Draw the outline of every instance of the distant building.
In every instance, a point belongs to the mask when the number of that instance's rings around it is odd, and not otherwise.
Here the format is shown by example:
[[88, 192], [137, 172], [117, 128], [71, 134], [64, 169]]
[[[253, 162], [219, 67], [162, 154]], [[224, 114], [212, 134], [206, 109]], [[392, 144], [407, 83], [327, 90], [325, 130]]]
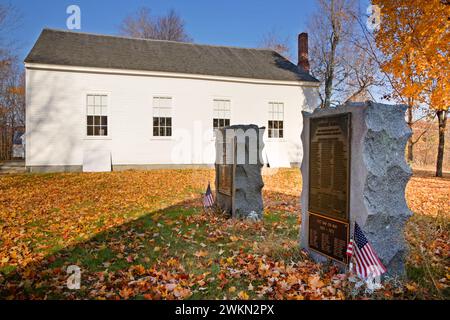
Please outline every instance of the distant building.
[[303, 33], [299, 38], [299, 67], [272, 50], [202, 45], [167, 41], [149, 40], [44, 29], [25, 61], [26, 73], [26, 123], [27, 134], [26, 165], [30, 171], [103, 171], [136, 168], [148, 168], [209, 165], [215, 162], [214, 129], [235, 124], [254, 124], [266, 127], [264, 160], [273, 167], [287, 166], [302, 161], [301, 135], [302, 127], [302, 111], [314, 109], [318, 103], [318, 81], [309, 74], [307, 35]]

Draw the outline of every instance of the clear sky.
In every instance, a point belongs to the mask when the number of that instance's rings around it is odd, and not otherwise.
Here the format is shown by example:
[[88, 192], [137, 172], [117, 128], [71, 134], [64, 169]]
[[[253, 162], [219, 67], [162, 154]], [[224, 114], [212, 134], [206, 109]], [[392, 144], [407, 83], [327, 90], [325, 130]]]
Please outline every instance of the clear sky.
[[272, 30], [285, 37], [289, 37], [295, 58], [297, 34], [305, 30], [309, 15], [315, 10], [315, 0], [281, 0], [277, 1], [261, 0], [149, 0], [83, 0], [79, 1], [71, 0], [0, 0], [0, 2], [13, 4], [21, 12], [20, 24], [12, 35], [18, 42], [19, 56], [22, 60], [29, 51], [43, 28], [47, 27], [61, 29], [66, 29], [66, 9], [70, 4], [78, 5], [81, 9], [81, 31], [108, 34], [117, 34], [119, 25], [123, 18], [143, 5], [149, 7], [154, 15], [165, 14], [169, 9], [174, 8], [186, 22], [187, 31], [193, 38], [195, 43], [253, 47], [257, 46], [264, 34]]

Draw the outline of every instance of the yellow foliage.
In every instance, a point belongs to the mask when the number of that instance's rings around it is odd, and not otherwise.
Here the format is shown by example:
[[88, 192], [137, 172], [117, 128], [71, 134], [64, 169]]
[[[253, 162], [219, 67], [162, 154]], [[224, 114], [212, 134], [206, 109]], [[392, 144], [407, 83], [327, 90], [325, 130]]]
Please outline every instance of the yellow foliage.
[[441, 0], [372, 0], [373, 4], [380, 6], [381, 18], [381, 24], [376, 36], [377, 46], [388, 59], [382, 65], [383, 70], [393, 76], [393, 84], [398, 96], [402, 96], [408, 100], [427, 104], [432, 108], [438, 110], [447, 110], [450, 104], [450, 60], [449, 56], [450, 42], [450, 5], [445, 5]]

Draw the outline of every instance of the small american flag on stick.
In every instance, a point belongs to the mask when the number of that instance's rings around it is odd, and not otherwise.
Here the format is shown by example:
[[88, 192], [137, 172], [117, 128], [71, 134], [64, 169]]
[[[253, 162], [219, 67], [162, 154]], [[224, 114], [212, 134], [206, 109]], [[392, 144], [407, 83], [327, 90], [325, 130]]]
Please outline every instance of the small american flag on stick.
[[363, 279], [366, 279], [370, 276], [377, 277], [375, 276], [380, 276], [387, 271], [385, 267], [380, 260], [365, 236], [358, 224], [356, 222], [355, 226], [354, 239], [350, 241], [347, 251], [347, 255], [350, 257], [354, 257], [356, 273]]
[[354, 249], [353, 251], [354, 243], [353, 239], [351, 239], [348, 246], [347, 251], [346, 253], [348, 257], [352, 257], [353, 255]]
[[214, 200], [210, 185], [210, 183], [209, 183], [205, 194], [203, 200], [203, 204], [205, 208], [209, 208], [213, 206], [214, 204]]

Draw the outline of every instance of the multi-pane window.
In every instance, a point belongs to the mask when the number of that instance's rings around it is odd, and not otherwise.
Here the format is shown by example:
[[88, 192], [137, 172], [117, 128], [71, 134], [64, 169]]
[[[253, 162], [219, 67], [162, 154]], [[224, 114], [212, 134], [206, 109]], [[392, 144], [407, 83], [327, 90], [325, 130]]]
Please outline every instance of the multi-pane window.
[[215, 99], [214, 101], [213, 120], [213, 126], [214, 132], [218, 129], [230, 126], [231, 110], [231, 104], [230, 100]]
[[283, 138], [284, 136], [284, 103], [273, 102], [269, 102], [269, 112], [268, 133], [268, 137], [271, 138]]
[[172, 137], [172, 97], [153, 97], [153, 137]]
[[107, 95], [94, 95], [89, 94], [87, 97], [87, 136], [108, 136], [108, 104]]

